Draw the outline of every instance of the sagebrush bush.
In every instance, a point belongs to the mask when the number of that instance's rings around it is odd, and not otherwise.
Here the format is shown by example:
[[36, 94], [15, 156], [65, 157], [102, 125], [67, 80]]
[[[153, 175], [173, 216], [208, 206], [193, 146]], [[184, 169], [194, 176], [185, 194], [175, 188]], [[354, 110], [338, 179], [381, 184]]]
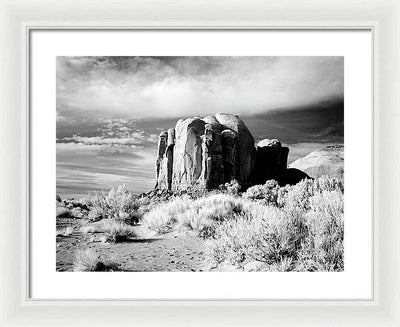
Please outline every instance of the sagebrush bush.
[[171, 231], [172, 229], [178, 221], [178, 217], [188, 210], [189, 210], [191, 205], [193, 201], [187, 197], [183, 197], [181, 198], [177, 198], [165, 203], [157, 205], [147, 213], [143, 217], [142, 221], [142, 225], [158, 233], [158, 234], [162, 234]]
[[271, 206], [267, 207], [254, 205], [255, 206], [249, 206], [247, 210], [234, 220], [226, 220], [216, 228], [214, 238], [208, 242], [208, 248], [212, 261], [217, 264], [225, 260], [235, 265], [242, 265], [249, 261], [256, 261], [263, 262], [270, 265], [295, 256], [302, 236], [304, 227], [296, 218], [289, 219], [282, 210]]
[[324, 191], [315, 195], [310, 199], [311, 209], [306, 215], [306, 219], [307, 229], [309, 237], [304, 241], [298, 254], [299, 258], [299, 265], [298, 270], [305, 271], [340, 271], [344, 269], [343, 255], [344, 249], [343, 245], [344, 231], [343, 197], [342, 192], [337, 191]]
[[230, 219], [235, 214], [242, 210], [243, 200], [234, 196], [225, 194], [214, 194], [194, 200], [187, 197], [177, 198], [167, 203], [158, 205], [143, 216], [142, 224], [148, 228], [155, 231], [160, 234], [168, 232], [175, 228], [184, 227], [196, 231], [200, 235], [205, 237], [212, 233], [213, 225], [226, 219]]
[[114, 271], [118, 270], [118, 266], [116, 263], [109, 261], [103, 262], [95, 251], [89, 248], [77, 250], [75, 255], [74, 264], [74, 271], [81, 272], [105, 271]]
[[108, 194], [96, 192], [88, 195], [85, 202], [90, 209], [89, 218], [93, 220], [104, 218], [108, 218], [119, 219], [125, 221], [137, 221], [138, 210], [140, 206], [134, 194], [124, 184], [117, 187], [112, 187]]
[[121, 242], [126, 241], [131, 238], [135, 238], [138, 236], [137, 235], [132, 226], [126, 224], [118, 221], [108, 221], [103, 224], [103, 231], [106, 233], [108, 241], [113, 242]]
[[225, 262], [240, 268], [251, 267], [251, 270], [274, 271], [340, 271], [344, 270], [343, 257], [343, 241], [344, 233], [343, 214], [344, 186], [343, 179], [324, 176], [314, 180], [306, 179], [293, 186], [288, 185], [280, 187], [276, 181], [270, 180], [264, 184], [251, 187], [241, 194], [237, 183], [233, 182], [214, 191], [192, 190], [175, 193], [157, 190], [136, 197], [123, 186], [111, 190], [108, 194], [97, 194], [89, 200], [90, 215], [94, 217], [110, 218], [81, 228], [82, 232], [100, 232], [106, 234], [106, 241], [116, 242], [138, 237], [133, 228], [123, 222], [136, 215], [142, 215], [142, 228], [153, 233], [162, 234], [175, 230], [192, 230], [199, 236], [207, 239], [207, 259], [216, 266]]
[[253, 200], [259, 200], [266, 204], [267, 205], [272, 205], [276, 206], [277, 205], [279, 186], [276, 180], [268, 180], [265, 184], [261, 185], [256, 185], [249, 188], [247, 190], [243, 195], [243, 197]]
[[[344, 235], [343, 212], [343, 182], [330, 177], [323, 177], [316, 180], [305, 180], [294, 186], [279, 187], [276, 194], [274, 183], [270, 183], [273, 187], [256, 187], [244, 196], [248, 202], [243, 203], [242, 211], [233, 219], [227, 219], [215, 227], [213, 237], [207, 241], [208, 255], [211, 262], [215, 265], [228, 261], [233, 265], [244, 267], [249, 262], [258, 262], [262, 264], [260, 269], [271, 271], [340, 271], [344, 270], [343, 259], [343, 239]], [[270, 189], [274, 198], [277, 193], [276, 206], [272, 206]], [[262, 194], [266, 194], [267, 200], [262, 203]]]

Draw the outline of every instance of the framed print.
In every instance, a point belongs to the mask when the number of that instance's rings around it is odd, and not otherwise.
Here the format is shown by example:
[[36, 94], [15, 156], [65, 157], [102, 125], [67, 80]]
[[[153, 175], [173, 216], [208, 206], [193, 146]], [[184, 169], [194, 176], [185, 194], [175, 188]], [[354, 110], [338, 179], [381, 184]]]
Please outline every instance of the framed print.
[[[372, 220], [372, 206], [360, 205], [372, 196], [371, 165], [365, 164], [362, 170], [356, 163], [360, 153], [371, 154], [371, 121], [372, 109], [371, 78], [371, 31], [228, 31], [60, 31], [31, 31], [31, 132], [39, 147], [32, 147], [32, 219], [31, 296], [35, 298], [94, 297], [140, 299], [238, 299], [306, 298], [333, 299], [369, 299], [372, 295]], [[133, 276], [142, 276], [143, 284], [115, 288], [117, 282], [127, 286]], [[174, 285], [196, 281], [190, 289], [165, 286], [166, 277]], [[347, 109], [353, 103], [361, 104], [369, 114], [359, 115], [357, 111]], [[55, 207], [46, 206], [44, 200], [51, 196], [57, 198]], [[40, 96], [56, 86], [54, 97]], [[56, 212], [56, 222], [43, 220], [42, 216], [51, 217]], [[38, 128], [45, 121], [52, 129]], [[350, 214], [363, 207], [363, 215]], [[104, 296], [96, 287], [103, 283]], [[118, 282], [113, 275], [105, 272], [118, 272]], [[171, 48], [181, 55], [172, 57]], [[249, 281], [247, 272], [256, 272]], [[298, 49], [299, 42], [309, 50]], [[350, 133], [357, 125], [358, 133]]]
[[260, 325], [265, 322], [276, 325], [325, 324], [387, 326], [398, 324], [398, 246], [397, 195], [399, 154], [396, 145], [398, 138], [398, 45], [399, 2], [327, 2], [299, 3], [233, 3], [230, 12], [216, 14], [228, 4], [161, 2], [104, 3], [102, 9], [91, 2], [43, 5], [40, 1], [15, 3], [4, 2], [2, 60], [2, 135], [7, 142], [2, 150], [2, 242], [4, 270], [1, 306], [4, 325], [58, 324], [84, 324], [90, 319], [98, 324], [125, 324], [135, 317], [137, 325], [179, 324], [178, 315], [199, 325], [231, 323]]

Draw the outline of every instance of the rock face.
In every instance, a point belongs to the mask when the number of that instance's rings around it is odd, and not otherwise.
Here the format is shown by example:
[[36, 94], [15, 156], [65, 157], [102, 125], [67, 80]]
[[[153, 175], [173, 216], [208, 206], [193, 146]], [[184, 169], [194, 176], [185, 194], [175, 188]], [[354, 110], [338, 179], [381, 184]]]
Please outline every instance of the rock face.
[[175, 143], [173, 155], [174, 161], [173, 161], [172, 184], [172, 189], [184, 189], [195, 186], [202, 187], [200, 178], [202, 174], [203, 156], [202, 136], [204, 135], [205, 127], [205, 122], [199, 117], [192, 117], [184, 120], [179, 120], [176, 125], [175, 130]]
[[[255, 162], [255, 158], [254, 139], [247, 127], [240, 118], [236, 115], [221, 113], [217, 113], [215, 117], [218, 122], [223, 126], [223, 133], [227, 134], [230, 131], [235, 133], [237, 137], [236, 157], [234, 164], [236, 178], [242, 187], [247, 187], [253, 184], [253, 178]], [[226, 178], [225, 182], [230, 182], [231, 179]]]
[[287, 162], [289, 149], [282, 146], [281, 142], [275, 139], [264, 139], [255, 146], [253, 136], [243, 122], [237, 115], [219, 113], [214, 116], [200, 117], [190, 117], [186, 119], [181, 119], [177, 122], [175, 127], [161, 133], [159, 137], [156, 165], [156, 189], [167, 190], [208, 189], [216, 189], [222, 184], [230, 182], [234, 179], [240, 184], [243, 189], [256, 184], [264, 184], [267, 180], [276, 179], [280, 184], [291, 183], [297, 183], [300, 179], [309, 178], [307, 174], [297, 169], [287, 169]]
[[221, 138], [223, 153], [224, 178], [224, 182], [228, 182], [232, 180], [237, 178], [238, 162], [237, 158], [238, 138], [237, 134], [233, 131], [227, 129], [221, 132]]
[[157, 151], [156, 168], [156, 178], [157, 182], [156, 184], [156, 188], [165, 188], [165, 180], [166, 176], [165, 175], [166, 173], [164, 167], [164, 163], [165, 159], [164, 156], [166, 151], [167, 141], [167, 135], [168, 135], [166, 131], [164, 131], [160, 133], [158, 143]]
[[211, 189], [218, 188], [219, 185], [224, 183], [224, 170], [223, 155], [220, 128], [219, 123], [211, 124], [206, 123], [204, 133], [202, 137], [202, 171], [201, 182], [203, 186], [207, 189]]
[[235, 115], [219, 113], [215, 116], [199, 117], [193, 117], [179, 120], [174, 128], [161, 132], [159, 138], [156, 165], [156, 189], [181, 190], [189, 188], [214, 189], [225, 183], [235, 179], [244, 187], [252, 186], [255, 163], [255, 150], [253, 137], [241, 119]]
[[290, 168], [295, 168], [300, 170], [306, 173], [313, 178], [317, 178], [323, 175], [338, 176], [342, 175], [344, 171], [344, 145], [328, 145], [321, 149], [313, 152], [308, 155], [293, 162], [290, 166]]
[[287, 168], [287, 161], [289, 150], [290, 149], [286, 147], [282, 147], [281, 142], [275, 139], [265, 139], [257, 143], [256, 150], [255, 184], [264, 184], [268, 180], [275, 179], [273, 180], [281, 181], [283, 177]]

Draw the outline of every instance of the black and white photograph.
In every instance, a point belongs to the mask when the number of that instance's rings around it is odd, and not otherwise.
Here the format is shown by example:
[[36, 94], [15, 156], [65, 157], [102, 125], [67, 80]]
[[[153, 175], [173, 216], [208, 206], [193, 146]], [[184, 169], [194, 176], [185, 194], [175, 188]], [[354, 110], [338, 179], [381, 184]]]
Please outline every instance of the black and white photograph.
[[56, 64], [56, 272], [341, 272], [345, 270], [344, 260], [344, 58], [340, 56], [172, 56], [166, 57], [134, 56], [57, 56]]

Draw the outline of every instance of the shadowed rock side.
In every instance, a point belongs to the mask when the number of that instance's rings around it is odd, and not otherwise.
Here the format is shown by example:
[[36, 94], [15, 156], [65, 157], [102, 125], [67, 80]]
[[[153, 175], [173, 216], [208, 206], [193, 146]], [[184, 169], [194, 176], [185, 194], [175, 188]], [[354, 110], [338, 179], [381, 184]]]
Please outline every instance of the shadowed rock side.
[[[253, 185], [253, 178], [255, 162], [255, 158], [254, 139], [247, 127], [240, 118], [236, 115], [221, 113], [217, 113], [215, 117], [218, 122], [222, 125], [223, 129], [233, 131], [236, 135], [238, 140], [236, 150], [235, 174], [235, 178], [243, 188]], [[226, 178], [225, 181], [229, 183], [231, 179]]]
[[274, 179], [282, 185], [289, 184], [295, 184], [305, 178], [311, 178], [307, 173], [293, 167], [287, 170], [287, 164], [289, 148], [283, 147], [280, 141], [275, 139], [264, 139], [255, 146], [253, 137], [244, 123], [237, 115], [219, 113], [214, 116], [200, 117], [191, 117], [179, 120], [175, 127], [160, 133], [158, 145], [158, 153], [156, 164], [156, 189], [185, 190], [189, 188], [198, 189], [216, 189], [222, 184], [235, 180], [245, 189], [256, 184], [263, 184], [268, 180]]
[[295, 168], [302, 171], [306, 173], [313, 178], [317, 178], [323, 175], [338, 176], [343, 175], [344, 169], [344, 145], [328, 145], [321, 149], [310, 153], [310, 154], [293, 162], [290, 166], [290, 168]]
[[[201, 138], [202, 138], [202, 169], [201, 184], [207, 189], [213, 189], [224, 183], [224, 168], [223, 157], [221, 129], [221, 125], [216, 121], [212, 121], [207, 117], [203, 120], [206, 122], [204, 134]], [[211, 123], [207, 123], [208, 120]]]
[[257, 144], [256, 149], [256, 162], [254, 182], [257, 184], [264, 184], [267, 180], [274, 179], [278, 181], [282, 181], [285, 173], [287, 169], [287, 161], [289, 152], [289, 148], [285, 147], [282, 147], [281, 142], [275, 139], [264, 139]]

